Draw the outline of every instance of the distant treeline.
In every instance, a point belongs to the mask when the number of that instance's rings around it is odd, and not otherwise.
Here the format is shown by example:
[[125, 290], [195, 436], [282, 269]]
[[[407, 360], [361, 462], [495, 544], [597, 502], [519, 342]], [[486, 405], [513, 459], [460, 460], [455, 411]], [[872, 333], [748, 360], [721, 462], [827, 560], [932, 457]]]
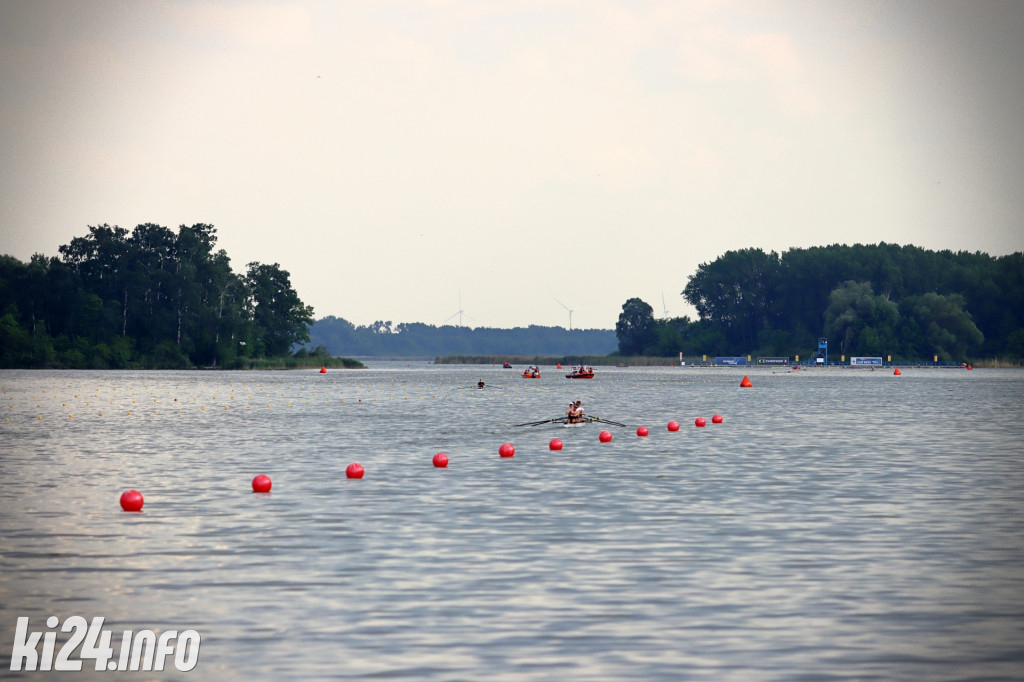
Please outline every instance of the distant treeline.
[[[301, 301], [290, 285], [289, 273], [276, 264], [249, 263], [244, 274], [234, 273], [225, 250], [215, 250], [216, 230], [209, 224], [182, 226], [176, 232], [150, 223], [129, 230], [105, 225], [89, 228], [89, 233], [59, 248], [60, 258], [35, 254], [27, 264], [7, 255], [0, 256], [0, 367], [130, 368], [245, 367], [264, 364], [264, 359], [288, 357], [293, 344], [306, 342], [313, 311]], [[298, 364], [315, 365], [318, 359], [305, 350]]]
[[667, 356], [735, 355], [809, 357], [817, 351], [819, 337], [828, 338], [829, 360], [851, 355], [892, 357], [894, 361], [940, 360], [959, 362], [978, 358], [1019, 360], [1024, 357], [1024, 252], [996, 258], [977, 252], [930, 251], [916, 247], [882, 243], [877, 245], [837, 245], [789, 250], [781, 254], [753, 248], [729, 252], [697, 268], [681, 294], [697, 309], [699, 320], [684, 317], [655, 321], [652, 306], [638, 298], [627, 299], [615, 329], [620, 354]]
[[[503, 329], [379, 321], [360, 327], [333, 315], [312, 323], [313, 309], [303, 304], [279, 264], [248, 263], [245, 274], [233, 273], [227, 253], [215, 249], [217, 231], [210, 225], [181, 226], [177, 232], [149, 223], [130, 231], [102, 224], [59, 248], [60, 257], [33, 256], [28, 263], [0, 255], [0, 367], [129, 368], [311, 366], [333, 355], [438, 358], [444, 356], [546, 357], [614, 365], [617, 357], [700, 357], [704, 355], [812, 357], [819, 337], [827, 337], [830, 361], [842, 355], [891, 356], [894, 361], [1000, 361], [1018, 362], [1024, 359], [1024, 252], [995, 258], [986, 254], [929, 250], [891, 244], [814, 247], [767, 253], [757, 248], [729, 251], [691, 274], [681, 295], [698, 311], [698, 318], [654, 319], [653, 308], [637, 297], [625, 301], [614, 331], [537, 326]], [[611, 354], [605, 363], [593, 359]]]
[[571, 356], [595, 356], [606, 355], [615, 351], [617, 344], [615, 333], [611, 330], [568, 330], [564, 328], [532, 325], [524, 328], [502, 329], [480, 327], [476, 328], [446, 325], [440, 327], [421, 323], [401, 323], [395, 326], [389, 321], [379, 321], [369, 325], [357, 326], [341, 318], [329, 316], [315, 322], [310, 330], [310, 345], [324, 346], [329, 353], [349, 356], [390, 357], [416, 357], [433, 358], [446, 355]]

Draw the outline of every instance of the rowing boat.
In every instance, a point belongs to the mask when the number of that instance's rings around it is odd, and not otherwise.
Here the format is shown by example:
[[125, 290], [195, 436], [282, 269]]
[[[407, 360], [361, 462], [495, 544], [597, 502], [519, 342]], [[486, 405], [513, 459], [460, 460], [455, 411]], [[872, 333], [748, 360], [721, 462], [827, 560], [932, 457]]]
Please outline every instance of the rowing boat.
[[604, 419], [605, 418], [590, 416], [584, 416], [582, 422], [577, 422], [569, 423], [567, 417], [560, 417], [512, 425], [516, 427], [530, 426], [534, 427], [543, 425], [556, 424], [575, 427], [584, 425], [590, 423], [602, 423], [622, 427], [627, 426], [622, 423]]

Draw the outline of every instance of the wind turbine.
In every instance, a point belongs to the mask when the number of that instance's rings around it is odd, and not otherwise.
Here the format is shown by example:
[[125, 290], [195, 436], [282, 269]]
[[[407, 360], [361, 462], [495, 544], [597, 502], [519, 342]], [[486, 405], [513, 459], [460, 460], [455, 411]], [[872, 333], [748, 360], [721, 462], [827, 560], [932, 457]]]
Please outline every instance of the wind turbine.
[[556, 298], [553, 299], [569, 312], [569, 326], [568, 328], [570, 332], [572, 329], [572, 314], [574, 309], [571, 309], [563, 303]]
[[664, 294], [662, 291], [663, 311], [663, 316], [667, 319], [669, 315], [669, 312], [666, 307]]
[[[442, 326], [452, 319], [457, 316], [459, 317], [459, 321], [457, 326], [462, 327], [462, 318], [464, 314], [461, 303], [461, 288], [459, 291], [459, 309], [442, 323]], [[465, 316], [474, 321], [476, 321], [471, 316], [465, 315]]]

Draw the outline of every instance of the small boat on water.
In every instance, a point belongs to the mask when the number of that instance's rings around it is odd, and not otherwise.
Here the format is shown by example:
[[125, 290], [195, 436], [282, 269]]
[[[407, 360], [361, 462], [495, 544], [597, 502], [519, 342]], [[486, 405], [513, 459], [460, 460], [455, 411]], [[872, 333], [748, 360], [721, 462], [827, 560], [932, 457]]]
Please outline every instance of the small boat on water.
[[502, 367], [505, 369], [512, 368], [512, 367], [511, 363], [507, 362], [503, 362], [503, 363]]
[[569, 379], [588, 379], [593, 378], [595, 374], [593, 368], [585, 366], [574, 366], [570, 372], [564, 376]]
[[540, 378], [541, 374], [540, 373], [539, 367], [534, 366], [528, 368], [521, 373], [522, 378]]

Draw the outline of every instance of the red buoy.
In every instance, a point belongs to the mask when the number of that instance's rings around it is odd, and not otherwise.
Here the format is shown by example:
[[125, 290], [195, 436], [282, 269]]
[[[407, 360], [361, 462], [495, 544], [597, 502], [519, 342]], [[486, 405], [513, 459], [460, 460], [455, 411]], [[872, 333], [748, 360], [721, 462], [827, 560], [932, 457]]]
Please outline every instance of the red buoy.
[[706, 423], [706, 422], [705, 418], [701, 417], [699, 417], [695, 419], [695, 425], [698, 427], [705, 427]]
[[123, 510], [127, 512], [141, 512], [144, 502], [143, 496], [139, 491], [132, 489], [122, 493], [120, 500], [120, 504]]
[[440, 468], [447, 468], [449, 460], [447, 454], [440, 452], [434, 455], [433, 460], [433, 466]]
[[563, 446], [563, 442], [559, 439], [555, 438], [549, 442], [549, 449], [553, 451], [558, 451], [562, 450]]
[[752, 387], [752, 384], [747, 376], [744, 376], [740, 384], [741, 387]]
[[647, 427], [642, 425], [637, 428], [637, 435], [641, 437], [645, 437], [648, 435], [649, 431]]
[[712, 418], [712, 423], [717, 424], [723, 423], [723, 419], [722, 415], [718, 414], [714, 414]]
[[363, 478], [364, 474], [364, 469], [362, 465], [358, 463], [351, 463], [346, 469], [346, 474], [347, 478], [354, 479], [359, 479]]
[[679, 430], [680, 425], [677, 421], [673, 420], [667, 423], [667, 430], [671, 432], [675, 432]]
[[510, 443], [503, 443], [499, 448], [498, 452], [501, 457], [513, 457], [515, 452], [514, 446]]
[[898, 376], [902, 375], [902, 372], [901, 371], [898, 367], [894, 369], [894, 375]]
[[322, 366], [320, 370], [320, 373], [327, 373], [326, 367], [324, 366]]
[[602, 431], [599, 435], [599, 442], [606, 443], [612, 441], [613, 435], [608, 431]]
[[260, 493], [268, 493], [271, 491], [272, 481], [269, 476], [263, 475], [256, 475], [252, 481], [252, 486], [253, 492]]

